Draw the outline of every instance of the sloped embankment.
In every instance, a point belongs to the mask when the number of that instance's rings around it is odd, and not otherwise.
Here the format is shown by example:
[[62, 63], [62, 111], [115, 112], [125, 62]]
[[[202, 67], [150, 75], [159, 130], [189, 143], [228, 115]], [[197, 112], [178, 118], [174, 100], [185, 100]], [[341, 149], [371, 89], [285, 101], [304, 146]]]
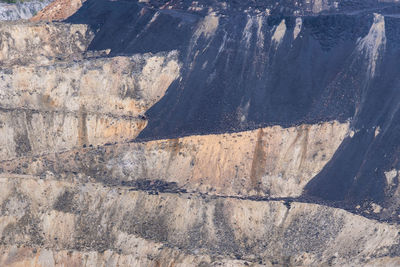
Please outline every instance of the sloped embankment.
[[[394, 69], [385, 53], [397, 54], [394, 43], [397, 18], [372, 13], [359, 19], [356, 13], [307, 17], [308, 12], [342, 12], [344, 7], [336, 7], [329, 1], [313, 1], [293, 14], [299, 6], [273, 9], [275, 1], [264, 1], [253, 10], [246, 1], [225, 5], [217, 1], [173, 1], [166, 4], [158, 1], [87, 1], [69, 21], [74, 23], [4, 23], [0, 25], [0, 266], [251, 266], [400, 265], [400, 241], [398, 221], [399, 174], [396, 161], [396, 98]], [[369, 189], [383, 178], [384, 201], [380, 201]], [[378, 89], [393, 101], [378, 109], [368, 109], [384, 96], [375, 93]], [[359, 170], [354, 181], [347, 188], [345, 181], [354, 170]], [[332, 196], [344, 195], [344, 200], [330, 201]], [[377, 176], [366, 176], [373, 167]], [[382, 151], [388, 153], [378, 162]]]

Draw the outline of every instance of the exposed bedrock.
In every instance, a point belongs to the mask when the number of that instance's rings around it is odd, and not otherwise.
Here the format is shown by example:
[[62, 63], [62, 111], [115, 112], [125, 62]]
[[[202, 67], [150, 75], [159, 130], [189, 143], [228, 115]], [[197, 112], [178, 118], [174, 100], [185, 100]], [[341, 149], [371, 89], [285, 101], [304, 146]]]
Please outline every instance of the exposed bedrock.
[[85, 0], [54, 0], [48, 5], [43, 9], [36, 14], [31, 18], [31, 21], [59, 21], [63, 20], [67, 18], [73, 14], [81, 7], [83, 2], [85, 2]]
[[77, 112], [84, 107], [87, 112], [108, 114], [116, 116], [134, 116], [143, 115], [146, 110], [163, 97], [168, 87], [179, 75], [180, 68], [176, 52], [136, 55], [128, 57], [86, 58], [79, 61], [58, 62], [50, 65], [40, 66], [26, 66], [16, 65], [0, 69], [0, 78], [2, 82], [0, 88], [1, 107], [7, 109], [29, 109], [43, 111], [62, 111]]
[[52, 64], [55, 60], [68, 59], [79, 59], [86, 50], [94, 36], [92, 32], [87, 25], [81, 25], [61, 23], [48, 24], [44, 23], [14, 22], [2, 22], [0, 25], [0, 63], [2, 68], [7, 65], [13, 65], [17, 64], [22, 65], [32, 64], [39, 65]]
[[147, 54], [138, 56], [95, 59], [86, 59], [76, 62], [62, 62], [47, 66], [14, 66], [0, 70], [0, 75], [2, 82], [0, 86], [0, 99], [1, 143], [0, 154], [3, 159], [12, 157], [41, 154], [66, 150], [76, 147], [126, 141], [136, 137], [147, 123], [143, 115], [145, 111], [161, 98], [172, 81], [176, 79], [179, 74], [179, 65], [176, 59], [176, 52], [153, 55]]
[[135, 138], [145, 126], [147, 122], [143, 113], [162, 97], [170, 84], [179, 76], [180, 68], [176, 52], [164, 52], [154, 55], [150, 54], [136, 55], [128, 57], [115, 57], [101, 58], [102, 53], [85, 52], [87, 47], [93, 37], [93, 33], [84, 25], [29, 23], [5, 23], [0, 26], [3, 41], [0, 55], [3, 63], [0, 70], [0, 103], [1, 139], [0, 154], [2, 159], [61, 151], [84, 146], [96, 146], [101, 144], [126, 141]]
[[[36, 259], [49, 261], [50, 266], [72, 259], [80, 265], [92, 266], [97, 257], [101, 262], [109, 258], [109, 266], [122, 265], [137, 262], [142, 264], [149, 263], [160, 266], [167, 266], [171, 262], [183, 266], [204, 261], [203, 265], [215, 261], [239, 260], [235, 265], [242, 266], [244, 261], [266, 265], [282, 265], [367, 264], [377, 258], [382, 262], [399, 263], [399, 232], [397, 227], [380, 223], [337, 209], [311, 204], [306, 204], [294, 202], [288, 205], [278, 201], [261, 202], [228, 198], [217, 198], [188, 194], [163, 193], [156, 195], [133, 191], [123, 187], [108, 187], [85, 180], [56, 181], [51, 175], [45, 178], [15, 175], [11, 176], [4, 175], [0, 178], [1, 188], [1, 215], [0, 226], [2, 251], [6, 253], [1, 256], [3, 263], [31, 263]], [[30, 248], [37, 248], [34, 253]], [[166, 251], [172, 252], [166, 256]]]
[[[138, 136], [138, 140], [171, 139], [197, 134], [236, 132], [276, 125], [287, 127], [331, 121], [350, 122], [353, 138], [346, 139], [323, 170], [306, 186], [305, 196], [345, 207], [361, 205], [372, 202], [389, 207], [393, 195], [387, 191], [385, 172], [399, 168], [400, 130], [399, 92], [400, 76], [397, 60], [399, 56], [400, 22], [397, 15], [399, 11], [396, 3], [378, 3], [374, 1], [339, 1], [338, 9], [326, 11], [323, 15], [294, 14], [287, 8], [291, 3], [280, 2], [275, 9], [265, 10], [270, 2], [255, 2], [246, 1], [218, 4], [212, 1], [173, 1], [164, 6], [154, 1], [144, 3], [98, 0], [87, 0], [75, 14], [68, 18], [69, 23], [88, 23], [97, 32], [88, 50], [112, 49], [110, 55], [178, 50], [182, 68], [181, 78], [172, 83], [166, 95], [145, 113], [149, 121], [146, 127]], [[105, 12], [109, 15], [103, 20]], [[211, 5], [212, 9], [204, 8]]]
[[52, 1], [50, 0], [26, 0], [28, 1], [20, 0], [11, 1], [7, 0], [2, 0], [0, 3], [0, 21], [9, 20], [14, 20], [29, 19], [41, 10]]
[[78, 147], [95, 146], [111, 142], [118, 142], [129, 140], [137, 135], [146, 126], [146, 121], [140, 118], [125, 116], [122, 117], [98, 113], [92, 113], [82, 110], [76, 112], [24, 110], [4, 110], [0, 109], [0, 119], [1, 123], [0, 132], [2, 136], [0, 143], [0, 155], [2, 159], [33, 155], [39, 155], [54, 152], [59, 152]]
[[305, 125], [285, 129], [278, 126], [259, 129], [252, 131], [229, 134], [185, 137], [176, 139], [152, 141], [142, 143], [120, 144], [94, 149], [76, 150], [60, 154], [36, 157], [33, 163], [31, 158], [1, 162], [0, 167], [6, 171], [42, 176], [49, 170], [62, 178], [72, 173], [85, 175], [107, 184], [123, 184], [147, 190], [183, 190], [214, 194], [239, 196], [294, 197], [300, 196], [304, 187], [324, 166], [330, 159], [344, 138], [348, 136], [348, 124], [341, 124], [337, 122], [315, 125]]
[[37, 16], [37, 20], [67, 20], [63, 22], [6, 22], [0, 24], [0, 266], [155, 266], [400, 266], [400, 260], [400, 92], [400, 71], [398, 67], [400, 35], [399, 7], [392, 1], [365, 0], [243, 1], [190, 0], [159, 1], [155, 0], [123, 1], [105, 0], [67, 1], [57, 0]]

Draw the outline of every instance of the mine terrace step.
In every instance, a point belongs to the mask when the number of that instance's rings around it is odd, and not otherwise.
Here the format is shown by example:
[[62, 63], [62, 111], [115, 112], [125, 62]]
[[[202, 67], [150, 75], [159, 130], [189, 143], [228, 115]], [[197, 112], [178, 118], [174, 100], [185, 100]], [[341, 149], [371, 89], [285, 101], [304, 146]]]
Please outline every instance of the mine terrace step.
[[48, 64], [56, 59], [80, 59], [94, 37], [94, 33], [90, 30], [89, 25], [61, 23], [35, 23], [19, 21], [17, 22], [0, 22], [0, 66], [19, 64], [19, 65], [34, 64], [39, 65]]
[[289, 260], [292, 265], [306, 265], [309, 261], [323, 265], [330, 260], [338, 264], [352, 262], [356, 265], [364, 261], [368, 262], [385, 255], [393, 261], [400, 261], [398, 252], [399, 232], [397, 226], [377, 222], [339, 209], [313, 204], [292, 202], [289, 208], [283, 201], [273, 201], [261, 202], [237, 199], [205, 198], [195, 195], [168, 193], [153, 195], [143, 192], [105, 186], [100, 183], [65, 181], [60, 181], [53, 179], [40, 179], [7, 177], [1, 176], [0, 181], [2, 192], [0, 200], [2, 218], [0, 225], [3, 246], [23, 245], [29, 247], [45, 248], [55, 251], [65, 250], [94, 251], [119, 250], [125, 254], [135, 254], [141, 240], [174, 248], [191, 255], [206, 254], [212, 256], [221, 256], [227, 259], [238, 259], [267, 264], [273, 261], [283, 263], [287, 255], [291, 255]]

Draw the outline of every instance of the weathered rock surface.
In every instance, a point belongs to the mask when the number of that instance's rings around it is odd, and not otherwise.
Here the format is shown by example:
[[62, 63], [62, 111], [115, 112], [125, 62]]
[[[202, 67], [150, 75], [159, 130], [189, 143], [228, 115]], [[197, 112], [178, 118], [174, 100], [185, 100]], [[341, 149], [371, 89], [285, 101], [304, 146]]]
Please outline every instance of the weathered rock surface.
[[0, 23], [0, 266], [299, 266], [400, 266], [400, 216], [399, 105], [397, 56], [400, 38], [397, 4], [375, 0], [357, 1], [217, 1], [211, 0], [147, 1], [113, 1], [105, 0], [65, 1], [57, 0], [33, 20], [62, 20], [68, 17], [67, 22], [46, 23], [18, 22]]
[[24, 66], [18, 65], [4, 68], [0, 70], [0, 77], [2, 81], [0, 88], [0, 99], [2, 108], [13, 109], [17, 108], [44, 111], [60, 111], [77, 112], [84, 107], [87, 112], [108, 114], [116, 116], [136, 116], [141, 115], [162, 97], [170, 84], [178, 77], [180, 68], [176, 52], [138, 55], [130, 57], [86, 58], [80, 61], [58, 62], [51, 65], [39, 66]]
[[125, 141], [135, 138], [145, 126], [144, 112], [162, 97], [170, 84], [178, 77], [180, 69], [176, 52], [139, 55], [129, 57], [99, 58], [102, 53], [85, 53], [93, 35], [86, 25], [73, 25], [61, 23], [50, 24], [42, 23], [5, 23], [1, 25], [2, 48], [0, 57], [2, 61], [0, 92], [0, 120], [2, 124], [0, 131], [2, 135], [0, 150], [1, 158], [8, 158], [62, 151], [78, 147]]
[[67, 18], [77, 11], [82, 5], [82, 3], [86, 1], [84, 0], [54, 0], [53, 2], [46, 6], [43, 10], [39, 11], [36, 15], [31, 18], [31, 21], [59, 21], [63, 20]]
[[47, 65], [58, 59], [77, 59], [81, 58], [83, 53], [87, 48], [94, 36], [94, 35], [87, 25], [78, 25], [61, 23], [50, 24], [44, 23], [34, 24], [27, 22], [2, 22], [0, 25], [0, 63], [3, 69], [5, 65], [25, 65], [30, 64], [43, 65]]
[[[0, 86], [0, 119], [2, 123], [0, 130], [2, 134], [0, 152], [2, 158], [41, 154], [66, 150], [85, 145], [98, 145], [110, 142], [121, 142], [135, 138], [146, 125], [146, 121], [143, 116], [144, 112], [161, 98], [169, 86], [179, 76], [179, 66], [175, 52], [152, 55], [148, 54], [129, 57], [103, 58], [82, 58], [78, 61], [63, 62], [58, 59], [55, 63], [53, 56], [75, 57], [79, 51], [83, 53], [86, 47], [75, 47], [62, 43], [62, 38], [53, 46], [51, 40], [62, 36], [66, 38], [71, 37], [73, 44], [76, 40], [75, 36], [83, 31], [88, 31], [86, 27], [60, 24], [49, 25], [45, 24], [12, 24], [3, 30], [9, 44], [23, 43], [21, 35], [26, 37], [35, 32], [39, 40], [37, 44], [24, 46], [19, 49], [15, 45], [14, 51], [10, 51], [11, 46], [3, 45], [4, 63], [0, 75], [2, 82]], [[36, 50], [43, 51], [38, 60]], [[24, 62], [30, 62], [32, 66], [20, 65]]]
[[[388, 262], [400, 263], [398, 247], [400, 239], [398, 227], [375, 222], [341, 210], [317, 205], [293, 202], [288, 205], [278, 201], [254, 201], [185, 194], [163, 193], [156, 195], [150, 195], [144, 192], [130, 191], [128, 187], [110, 187], [87, 180], [59, 181], [50, 176], [42, 178], [29, 176], [3, 175], [0, 180], [1, 186], [1, 242], [3, 246], [12, 245], [28, 247], [3, 252], [9, 252], [2, 257], [4, 262], [32, 262], [37, 258], [54, 265], [71, 259], [89, 267], [96, 260], [110, 260], [111, 266], [124, 265], [136, 261], [140, 264], [160, 262], [160, 266], [167, 266], [169, 262], [174, 261], [178, 264], [193, 264], [201, 260], [207, 263], [221, 259], [230, 259], [235, 258], [252, 263], [285, 265], [336, 264], [365, 264], [377, 257], [387, 257]], [[86, 265], [82, 259], [85, 254], [92, 255]], [[38, 248], [34, 257], [29, 248]], [[174, 251], [171, 255], [166, 255], [165, 250]]]
[[[41, 10], [51, 2], [51, 0], [40, 0], [20, 1], [18, 0], [11, 4], [6, 1], [0, 1], [0, 21], [8, 20], [12, 20], [29, 19]], [[13, 1], [8, 1], [11, 2]]]
[[81, 110], [77, 112], [59, 111], [48, 111], [26, 110], [21, 109], [13, 110], [7, 110], [0, 109], [0, 120], [2, 125], [0, 132], [2, 135], [0, 153], [2, 159], [33, 155], [39, 155], [54, 152], [59, 152], [82, 146], [90, 146], [129, 140], [137, 136], [146, 125], [146, 121], [140, 118], [126, 116], [118, 117], [112, 115], [97, 113], [90, 113], [85, 110]]
[[81, 151], [77, 150], [40, 157], [36, 157], [34, 162], [29, 158], [0, 163], [1, 169], [13, 172], [41, 176], [50, 168], [56, 173], [63, 176], [72, 173], [76, 175], [88, 175], [107, 184], [123, 184], [151, 190], [183, 190], [221, 195], [271, 197], [297, 197], [301, 195], [304, 187], [326, 164], [348, 133], [348, 124], [341, 124], [336, 122], [317, 125], [305, 125], [286, 129], [276, 126], [253, 131], [230, 134], [185, 137], [177, 139], [152, 141], [142, 143], [122, 144]]
[[[339, 1], [337, 8], [322, 11], [323, 15], [316, 16], [312, 8], [289, 1], [232, 1], [224, 3], [219, 1], [172, 1], [165, 5], [157, 1], [135, 2], [88, 0], [75, 14], [68, 18], [68, 23], [89, 23], [97, 33], [88, 49], [95, 50], [111, 49], [110, 55], [178, 50], [182, 68], [181, 78], [171, 84], [167, 94], [147, 111], [148, 125], [138, 136], [140, 140], [163, 139], [175, 139], [183, 136], [245, 131], [279, 125], [286, 128], [301, 125], [332, 121], [349, 122], [353, 138], [345, 138], [330, 161], [305, 187], [304, 197], [344, 208], [368, 205], [372, 202], [384, 208], [390, 209], [393, 195], [387, 190], [385, 172], [399, 168], [400, 112], [398, 104], [400, 75], [396, 60], [400, 55], [399, 43], [400, 39], [397, 4], [377, 1]], [[390, 218], [396, 221], [398, 217], [395, 211]], [[316, 5], [318, 1], [308, 1], [310, 5]]]

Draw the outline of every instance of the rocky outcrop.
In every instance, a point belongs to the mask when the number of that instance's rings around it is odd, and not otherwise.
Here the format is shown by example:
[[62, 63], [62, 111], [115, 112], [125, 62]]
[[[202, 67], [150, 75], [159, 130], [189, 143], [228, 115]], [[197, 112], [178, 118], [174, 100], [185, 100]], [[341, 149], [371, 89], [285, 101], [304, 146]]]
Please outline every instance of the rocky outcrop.
[[285, 129], [278, 127], [265, 128], [253, 131], [230, 134], [185, 137], [176, 139], [152, 141], [143, 143], [121, 144], [94, 149], [78, 150], [41, 157], [35, 157], [35, 163], [30, 157], [21, 160], [7, 161], [0, 164], [1, 168], [6, 171], [41, 176], [51, 167], [58, 174], [74, 173], [78, 176], [88, 175], [106, 184], [124, 184], [143, 189], [152, 189], [151, 183], [155, 183], [153, 189], [172, 186], [172, 189], [231, 196], [249, 196], [274, 198], [299, 197], [304, 187], [326, 164], [348, 133], [348, 124], [333, 122], [319, 125], [306, 125]]
[[168, 87], [179, 75], [179, 66], [175, 52], [152, 55], [148, 54], [129, 57], [101, 58], [91, 58], [84, 54], [93, 34], [83, 25], [53, 24], [26, 24], [2, 24], [2, 59], [3, 67], [0, 71], [2, 82], [0, 86], [0, 116], [2, 124], [0, 131], [2, 133], [0, 154], [2, 158], [8, 158], [62, 151], [78, 147], [124, 141], [134, 139], [145, 126], [144, 112], [163, 96]]
[[[40, 0], [21, 1], [0, 1], [0, 21], [11, 20], [18, 20], [25, 19], [23, 20], [29, 19], [34, 16], [51, 2], [51, 0]], [[7, 2], [12, 2], [8, 4]]]
[[135, 263], [140, 265], [167, 266], [171, 263], [180, 266], [223, 263], [241, 266], [246, 264], [275, 265], [339, 265], [348, 264], [363, 265], [378, 257], [383, 262], [398, 264], [400, 259], [392, 257], [398, 256], [399, 232], [397, 227], [379, 223], [333, 208], [294, 202], [287, 204], [277, 201], [253, 201], [188, 194], [164, 193], [153, 195], [123, 187], [110, 187], [87, 180], [58, 181], [51, 176], [41, 177], [4, 175], [0, 178], [1, 188], [1, 211], [2, 219], [0, 225], [3, 264], [26, 264], [33, 263], [54, 266], [69, 262], [86, 266], [100, 265], [125, 266]]
[[47, 6], [42, 10], [37, 13], [31, 20], [34, 21], [59, 21], [63, 20], [67, 18], [77, 11], [82, 5], [82, 3], [86, 1], [84, 0], [55, 0]]
[[[379, 3], [375, 1], [340, 1], [337, 10], [325, 10], [323, 16], [308, 15], [307, 6], [281, 1], [252, 1], [230, 2], [224, 5], [217, 1], [181, 1], [169, 2], [164, 6], [155, 0], [139, 3], [98, 1], [88, 0], [79, 11], [69, 18], [68, 22], [90, 24], [97, 32], [90, 49], [97, 50], [111, 48], [110, 55], [178, 50], [182, 68], [181, 78], [171, 84], [167, 94], [145, 113], [149, 123], [136, 139], [143, 141], [155, 139], [175, 139], [184, 136], [246, 131], [279, 125], [285, 128], [331, 121], [349, 122], [353, 135], [345, 138], [330, 160], [316, 176], [305, 187], [303, 197], [348, 209], [355, 210], [357, 206], [369, 208], [371, 201], [387, 210], [394, 203], [386, 185], [385, 171], [399, 168], [399, 148], [400, 132], [397, 128], [400, 118], [396, 101], [399, 97], [397, 87], [400, 75], [394, 58], [400, 55], [398, 47], [400, 21], [393, 13], [397, 7], [395, 3]], [[98, 23], [105, 13], [110, 14], [102, 23]], [[389, 220], [399, 220], [395, 212]], [[317, 4], [316, 0], [308, 4]]]
[[131, 116], [143, 115], [145, 111], [161, 98], [169, 86], [179, 76], [179, 65], [176, 52], [138, 55], [130, 57], [86, 58], [79, 61], [59, 62], [51, 65], [37, 66], [26, 66], [16, 65], [0, 70], [2, 81], [0, 95], [2, 108], [15, 109], [19, 108], [48, 111], [63, 111], [78, 112], [83, 105], [87, 112]]
[[81, 1], [56, 1], [34, 19], [62, 20], [68, 17], [67, 22], [7, 22], [0, 26], [0, 266], [317, 266], [396, 266], [400, 264], [399, 209], [400, 205], [399, 124], [396, 57], [398, 53], [398, 18], [386, 7], [394, 5], [375, 1], [215, 1], [125, 1], [87, 0], [79, 10], [70, 17]]
[[3, 68], [9, 65], [26, 65], [30, 64], [41, 65], [48, 65], [57, 60], [67, 60], [80, 59], [94, 37], [93, 32], [89, 29], [87, 25], [59, 24], [45, 24], [47, 23], [34, 24], [27, 22], [4, 22], [0, 24], [0, 63]]

